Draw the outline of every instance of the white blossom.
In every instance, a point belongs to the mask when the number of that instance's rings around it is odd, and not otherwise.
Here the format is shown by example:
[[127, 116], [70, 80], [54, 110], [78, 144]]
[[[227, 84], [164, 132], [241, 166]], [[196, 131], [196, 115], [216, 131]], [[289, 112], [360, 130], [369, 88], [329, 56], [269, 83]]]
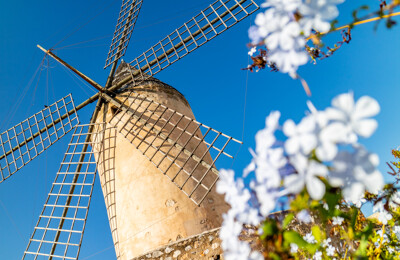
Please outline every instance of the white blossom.
[[344, 220], [345, 219], [339, 216], [335, 216], [332, 218], [333, 222], [332, 220], [332, 225], [341, 225]]
[[303, 1], [299, 8], [299, 11], [302, 16], [300, 23], [302, 27], [303, 31], [306, 36], [310, 35], [312, 29], [316, 30], [316, 31], [325, 33], [330, 30], [330, 21], [336, 18], [339, 13], [336, 5], [343, 2], [345, 0], [306, 0], [308, 1]]
[[317, 242], [311, 232], [309, 233], [308, 233], [304, 236], [303, 237], [303, 238], [307, 243], [314, 244]]
[[351, 152], [344, 150], [338, 153], [333, 162], [333, 168], [328, 178], [331, 185], [337, 187], [342, 187], [342, 192], [345, 199], [355, 204], [361, 198], [366, 190], [375, 194], [383, 188], [384, 182], [382, 174], [376, 168], [379, 163], [378, 155], [370, 153], [362, 146], [355, 146], [353, 152]]
[[315, 161], [314, 160], [310, 161], [302, 155], [297, 155], [290, 158], [290, 161], [297, 171], [297, 174], [293, 174], [288, 176], [284, 179], [284, 185], [287, 190], [292, 193], [297, 194], [303, 190], [305, 185], [311, 198], [317, 200], [321, 200], [325, 192], [325, 184], [317, 176], [323, 177], [327, 177], [328, 170], [326, 166]]
[[299, 212], [296, 216], [296, 218], [302, 222], [307, 223], [307, 224], [311, 222], [312, 220], [311, 216], [307, 210], [303, 210]]
[[261, 3], [261, 7], [268, 8], [266, 7], [271, 7], [281, 12], [287, 12], [285, 13], [295, 12], [299, 7], [301, 3], [301, 0], [269, 0], [262, 4]]
[[334, 256], [336, 250], [335, 247], [334, 247], [331, 245], [330, 245], [326, 248], [326, 252], [328, 256]]
[[383, 225], [387, 225], [388, 221], [392, 219], [392, 215], [387, 211], [385, 210], [384, 205], [382, 201], [378, 201], [373, 207], [373, 212], [379, 212], [378, 219]]
[[394, 226], [393, 229], [393, 231], [397, 237], [397, 239], [399, 239], [400, 241], [400, 226]]
[[354, 206], [358, 208], [362, 208], [360, 207], [366, 202], [368, 201], [363, 197], [362, 197], [354, 203]]
[[306, 51], [296, 49], [288, 50], [283, 50], [279, 49], [279, 50], [272, 51], [269, 55], [269, 61], [275, 64], [278, 69], [284, 73], [288, 73], [294, 80], [298, 77], [296, 72], [298, 68], [299, 67], [307, 63], [309, 57]]
[[318, 251], [316, 251], [313, 257], [314, 260], [322, 260], [322, 252]]
[[[344, 0], [267, 0], [261, 6], [267, 9], [256, 16], [255, 22], [255, 26], [251, 26], [248, 33], [253, 45], [263, 42], [269, 51], [268, 56], [268, 62], [274, 64], [282, 73], [287, 73], [293, 78], [298, 78], [297, 73], [298, 67], [307, 63], [309, 56], [305, 49], [306, 37], [308, 37], [313, 29], [322, 32], [327, 32], [330, 28], [330, 21], [339, 15], [336, 5]], [[297, 13], [302, 18], [298, 21], [295, 17]]]
[[308, 101], [307, 104], [311, 112], [312, 113], [308, 116], [313, 118], [316, 123], [315, 129], [315, 133], [317, 138], [317, 142], [315, 150], [317, 158], [323, 161], [329, 161], [333, 159], [336, 155], [338, 151], [337, 143], [340, 143], [346, 134], [344, 125], [340, 123], [334, 122], [330, 122], [326, 111], [318, 111], [310, 101]]
[[387, 243], [389, 241], [388, 238], [387, 234], [383, 232], [383, 230], [381, 229], [376, 232], [379, 236], [380, 238], [378, 240], [379, 243], [382, 238], [382, 243]]
[[[297, 126], [292, 120], [286, 120], [282, 130], [287, 137], [285, 142], [278, 141], [274, 133], [280, 129], [279, 122], [280, 112], [273, 112], [266, 118], [265, 127], [256, 134], [256, 149], [250, 151], [253, 157], [249, 165], [244, 169], [242, 178], [235, 178], [235, 173], [231, 170], [220, 170], [220, 178], [216, 188], [218, 193], [224, 193], [226, 202], [230, 204], [231, 208], [228, 213], [223, 215], [224, 220], [220, 234], [226, 259], [247, 259], [262, 260], [262, 255], [256, 252], [252, 252], [248, 243], [238, 239], [244, 224], [258, 225], [264, 219], [277, 207], [279, 199], [290, 194], [297, 194], [305, 188], [312, 199], [318, 200], [322, 199], [325, 193], [325, 185], [320, 178], [326, 178], [332, 186], [341, 188], [345, 201], [355, 204], [362, 202], [365, 190], [377, 194], [383, 186], [383, 176], [377, 169], [380, 160], [377, 155], [369, 152], [362, 146], [356, 142], [358, 136], [368, 137], [373, 131], [371, 121], [367, 118], [379, 112], [379, 106], [365, 96], [355, 103], [345, 106], [350, 94], [339, 95], [332, 103], [333, 107], [320, 112], [313, 105], [309, 103], [311, 114], [306, 115]], [[385, 223], [393, 217], [384, 209], [383, 202], [374, 206], [374, 211], [380, 212], [380, 222]], [[335, 256], [336, 250], [331, 244], [329, 238], [322, 243], [328, 256]], [[297, 213], [297, 218], [301, 221], [307, 223], [311, 222], [311, 217], [307, 209]], [[331, 218], [333, 225], [341, 225], [344, 219], [340, 216]], [[309, 243], [317, 243], [311, 232], [303, 237]], [[323, 254], [317, 250], [312, 259], [321, 259]], [[297, 244], [290, 244], [291, 252], [297, 252], [298, 248]], [[400, 227], [395, 226], [393, 229], [396, 235], [400, 237]], [[252, 176], [250, 183], [247, 187], [243, 178]], [[369, 126], [371, 130], [359, 129], [357, 125]], [[399, 199], [394, 195], [388, 203], [394, 203]], [[279, 0], [272, 1], [277, 5]], [[328, 208], [325, 202], [324, 209]], [[386, 235], [381, 234], [384, 240]], [[248, 174], [254, 171], [254, 175]]]
[[297, 253], [299, 248], [297, 244], [294, 243], [290, 243], [290, 252], [293, 253]]
[[294, 122], [290, 119], [285, 122], [283, 126], [283, 132], [288, 138], [285, 143], [285, 151], [290, 155], [296, 154], [300, 152], [305, 155], [307, 155], [316, 147], [317, 143], [317, 138], [315, 134], [316, 128], [316, 120], [312, 117], [308, 116], [303, 118], [297, 126]]
[[323, 242], [323, 247], [327, 247], [330, 246], [331, 240], [331, 238], [326, 238], [328, 239], [324, 239]]
[[256, 46], [252, 47], [248, 53], [249, 56], [253, 56], [253, 55], [256, 51]]
[[374, 99], [368, 96], [362, 96], [355, 104], [354, 99], [352, 92], [339, 95], [332, 100], [332, 107], [326, 110], [330, 119], [343, 124], [346, 128], [346, 132], [345, 141], [349, 143], [353, 143], [357, 142], [359, 136], [367, 138], [371, 136], [377, 128], [377, 124], [376, 120], [369, 118], [379, 113], [380, 109], [378, 102]]

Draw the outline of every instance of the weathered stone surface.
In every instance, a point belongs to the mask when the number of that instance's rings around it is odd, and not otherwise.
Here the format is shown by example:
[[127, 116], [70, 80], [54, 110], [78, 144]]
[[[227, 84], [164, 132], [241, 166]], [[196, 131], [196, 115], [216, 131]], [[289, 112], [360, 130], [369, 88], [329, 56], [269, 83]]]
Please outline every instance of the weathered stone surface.
[[[185, 260], [190, 259], [223, 259], [222, 250], [220, 246], [221, 242], [219, 238], [219, 228], [208, 231], [201, 234], [189, 237], [169, 244], [163, 247], [158, 248], [152, 252], [146, 253], [152, 255], [153, 255], [153, 252], [166, 252], [163, 256], [159, 257], [155, 257], [151, 258], [161, 260], [161, 258], [174, 260], [175, 259]], [[144, 258], [145, 255], [143, 255], [133, 259], [138, 260]]]

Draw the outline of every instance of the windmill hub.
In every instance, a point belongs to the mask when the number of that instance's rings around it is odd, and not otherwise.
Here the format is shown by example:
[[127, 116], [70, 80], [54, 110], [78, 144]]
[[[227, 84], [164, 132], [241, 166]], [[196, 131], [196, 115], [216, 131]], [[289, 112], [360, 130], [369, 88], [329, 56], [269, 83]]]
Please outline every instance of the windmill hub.
[[[143, 80], [141, 75], [133, 77], [138, 83], [131, 82], [120, 89], [119, 89], [118, 93], [125, 92], [128, 90], [133, 90], [144, 93], [148, 93], [149, 96], [151, 92], [156, 93], [162, 93], [167, 94], [169, 98], [174, 99], [185, 104], [189, 107], [189, 104], [185, 97], [178, 90], [171, 86], [157, 79], [146, 74], [143, 74], [143, 78], [146, 80]], [[116, 84], [121, 81], [127, 77], [131, 76], [131, 72], [133, 75], [137, 70], [133, 67], [126, 63], [122, 61], [116, 70], [116, 74], [113, 81], [113, 84]]]

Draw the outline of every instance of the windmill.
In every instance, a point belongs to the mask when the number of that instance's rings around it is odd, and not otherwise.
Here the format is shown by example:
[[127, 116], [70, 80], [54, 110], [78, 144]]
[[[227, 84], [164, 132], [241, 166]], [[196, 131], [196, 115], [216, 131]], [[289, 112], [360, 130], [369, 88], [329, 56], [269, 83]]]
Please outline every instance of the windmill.
[[[169, 241], [167, 237], [160, 235], [158, 240], [152, 232], [146, 232], [143, 237], [132, 238], [133, 223], [122, 222], [140, 222], [140, 216], [128, 216], [137, 206], [131, 207], [132, 200], [122, 206], [129, 218], [121, 218], [117, 212], [124, 199], [132, 197], [132, 193], [146, 192], [147, 185], [136, 185], [134, 190], [125, 187], [126, 194], [120, 191], [125, 179], [119, 180], [117, 175], [128, 176], [122, 169], [138, 166], [134, 169], [144, 168], [138, 178], [146, 177], [152, 181], [157, 191], [166, 207], [164, 214], [172, 210], [183, 219], [197, 220], [191, 223], [175, 222], [174, 217], [171, 227], [163, 226], [165, 234], [175, 229], [179, 234], [173, 238], [179, 239], [181, 229], [191, 232], [182, 233], [183, 237], [218, 225], [221, 220], [213, 221], [213, 216], [218, 217], [224, 210], [224, 204], [216, 208], [223, 199], [212, 190], [219, 176], [214, 163], [221, 156], [231, 156], [224, 151], [230, 143], [238, 141], [195, 120], [187, 102], [177, 90], [157, 80], [153, 76], [247, 17], [259, 8], [253, 0], [217, 0], [131, 62], [117, 66], [127, 47], [142, 4], [141, 0], [123, 0], [116, 27], [106, 62], [105, 68], [111, 67], [109, 76], [104, 87], [100, 85], [59, 58], [50, 50], [46, 50], [39, 46], [44, 52], [71, 70], [100, 91], [76, 107], [70, 94], [1, 134], [0, 155], [0, 183], [6, 180], [72, 130], [72, 137], [41, 214], [24, 253], [23, 259], [37, 259], [42, 256], [51, 259], [78, 259], [94, 182], [98, 170], [100, 177], [117, 256], [121, 259], [129, 259], [147, 249], [142, 245], [137, 245], [140, 240], [153, 247]], [[85, 125], [79, 122], [78, 111], [93, 102], [97, 102], [91, 121]], [[151, 212], [141, 218], [146, 219], [157, 213], [151, 208], [140, 212]], [[158, 171], [158, 175], [145, 171], [151, 166]], [[183, 200], [190, 201], [196, 209], [192, 210]], [[167, 195], [163, 185], [169, 186]]]

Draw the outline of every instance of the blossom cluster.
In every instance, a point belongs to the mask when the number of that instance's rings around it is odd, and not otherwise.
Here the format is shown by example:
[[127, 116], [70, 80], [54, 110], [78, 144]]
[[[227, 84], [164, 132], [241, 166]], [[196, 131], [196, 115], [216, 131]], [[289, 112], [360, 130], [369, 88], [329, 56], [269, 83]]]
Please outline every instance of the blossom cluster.
[[[310, 199], [326, 204], [323, 200], [327, 186], [340, 188], [344, 199], [353, 205], [360, 204], [365, 193], [376, 194], [383, 188], [384, 184], [383, 176], [377, 168], [379, 161], [378, 155], [370, 152], [358, 142], [360, 138], [368, 138], [373, 134], [377, 127], [376, 119], [371, 118], [379, 113], [380, 107], [377, 101], [370, 97], [364, 96], [355, 101], [352, 93], [344, 93], [332, 99], [332, 106], [322, 110], [318, 110], [308, 101], [309, 110], [298, 124], [289, 118], [280, 126], [280, 112], [274, 111], [267, 117], [265, 127], [256, 134], [256, 150], [250, 150], [253, 158], [249, 165], [244, 169], [241, 177], [235, 179], [235, 173], [231, 170], [221, 170], [220, 179], [217, 185], [217, 192], [225, 194], [225, 200], [231, 205], [231, 209], [224, 216], [224, 221], [220, 234], [226, 259], [264, 259], [258, 252], [252, 252], [248, 244], [238, 239], [243, 224], [258, 225], [267, 218], [269, 214], [279, 207], [288, 208], [290, 199], [304, 191], [309, 195]], [[307, 223], [311, 221], [308, 212], [300, 212], [297, 217]], [[283, 132], [284, 140], [277, 140], [277, 131]], [[344, 219], [338, 216], [333, 218], [333, 223], [340, 223]], [[333, 247], [326, 243], [326, 250], [333, 254]], [[244, 178], [250, 179], [249, 185], [245, 185]], [[383, 211], [382, 206], [376, 206], [378, 211]], [[295, 251], [297, 245], [293, 244], [291, 249]], [[312, 237], [304, 237], [307, 242]]]
[[[266, 10], [256, 16], [255, 23], [249, 30], [249, 36], [254, 46], [261, 44], [265, 45], [268, 50], [268, 65], [278, 68], [282, 73], [287, 73], [293, 78], [297, 77], [297, 70], [299, 66], [306, 64], [309, 57], [305, 47], [307, 38], [315, 31], [323, 33], [328, 32], [331, 28], [330, 22], [338, 16], [338, 12], [337, 5], [344, 2], [344, 0], [267, 0], [262, 5]], [[256, 46], [249, 53], [251, 56], [256, 50]]]

